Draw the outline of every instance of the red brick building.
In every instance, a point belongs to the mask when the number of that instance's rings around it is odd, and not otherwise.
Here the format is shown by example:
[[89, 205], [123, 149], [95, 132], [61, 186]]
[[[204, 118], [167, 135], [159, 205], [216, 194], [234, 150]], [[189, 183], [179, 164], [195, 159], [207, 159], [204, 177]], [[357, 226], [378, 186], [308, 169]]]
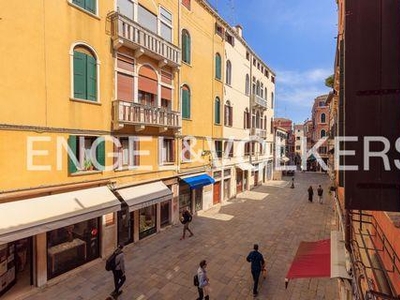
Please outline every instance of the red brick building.
[[[327, 106], [326, 101], [328, 97], [328, 94], [322, 95], [315, 98], [314, 103], [312, 109], [312, 122], [313, 126], [312, 139], [312, 145], [315, 145], [320, 139], [329, 136], [329, 106]], [[327, 142], [324, 142], [318, 149], [318, 153], [324, 162], [327, 164], [328, 158], [328, 153]], [[322, 170], [321, 165], [320, 167], [318, 163], [316, 166], [316, 170]]]

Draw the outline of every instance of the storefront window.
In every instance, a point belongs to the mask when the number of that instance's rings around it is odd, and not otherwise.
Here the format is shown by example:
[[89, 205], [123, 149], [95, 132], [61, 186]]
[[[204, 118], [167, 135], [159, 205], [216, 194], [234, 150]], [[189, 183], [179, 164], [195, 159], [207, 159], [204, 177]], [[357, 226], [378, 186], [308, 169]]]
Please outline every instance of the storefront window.
[[202, 202], [203, 188], [200, 188], [195, 190], [195, 211], [197, 211], [202, 210], [203, 206], [201, 205], [203, 204]]
[[133, 237], [134, 221], [134, 214], [133, 212], [129, 212], [129, 208], [127, 207], [123, 207], [121, 211], [118, 212], [118, 244], [120, 244], [125, 245], [133, 242], [134, 241]]
[[71, 270], [92, 260], [99, 257], [99, 219], [92, 219], [57, 229], [47, 233], [47, 247], [48, 259], [47, 263], [48, 271], [48, 279], [50, 279]]
[[141, 239], [152, 234], [156, 232], [156, 205], [152, 205], [141, 209], [139, 211], [140, 219], [139, 238]]
[[180, 214], [186, 209], [192, 212], [191, 192], [189, 185], [182, 183], [181, 183], [179, 187], [179, 210]]
[[161, 212], [161, 227], [165, 227], [165, 226], [169, 225], [170, 221], [170, 214], [171, 200], [167, 200], [169, 201], [165, 201], [160, 204]]

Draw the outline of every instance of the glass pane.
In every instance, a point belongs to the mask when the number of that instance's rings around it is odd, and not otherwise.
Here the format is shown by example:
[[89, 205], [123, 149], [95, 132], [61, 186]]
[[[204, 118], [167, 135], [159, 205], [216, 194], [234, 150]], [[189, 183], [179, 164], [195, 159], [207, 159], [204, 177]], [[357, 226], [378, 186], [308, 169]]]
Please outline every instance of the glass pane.
[[138, 8], [138, 23], [139, 23], [146, 28], [155, 33], [157, 33], [157, 17], [149, 11], [143, 7], [139, 5]]
[[140, 216], [139, 222], [140, 226], [139, 231], [139, 237], [142, 238], [156, 232], [156, 205], [151, 205], [153, 206], [146, 207], [142, 209], [141, 208], [139, 212]]
[[172, 23], [172, 14], [170, 13], [162, 7], [160, 7], [160, 19], [171, 25]]
[[117, 8], [119, 13], [131, 19], [132, 20], [134, 19], [133, 12], [133, 2], [132, 2], [129, 0], [118, 0], [117, 3], [118, 8]]
[[161, 36], [166, 40], [170, 42], [172, 41], [172, 29], [170, 27], [163, 23], [162, 22], [160, 27], [161, 29]]

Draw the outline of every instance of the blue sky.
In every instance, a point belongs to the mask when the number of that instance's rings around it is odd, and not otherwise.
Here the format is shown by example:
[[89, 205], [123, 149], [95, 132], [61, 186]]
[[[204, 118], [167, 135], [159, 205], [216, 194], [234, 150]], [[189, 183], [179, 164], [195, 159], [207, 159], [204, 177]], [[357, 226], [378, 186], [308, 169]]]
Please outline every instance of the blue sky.
[[275, 117], [286, 117], [291, 119], [296, 123], [301, 123], [307, 118], [311, 116], [311, 108], [314, 98], [330, 91], [324, 84], [324, 79], [333, 73], [334, 58], [336, 43], [335, 37], [337, 33], [337, 9], [335, 0], [209, 0], [212, 5], [217, 8], [218, 12], [232, 25], [239, 24], [243, 26], [243, 36], [251, 47], [276, 73], [276, 104]]

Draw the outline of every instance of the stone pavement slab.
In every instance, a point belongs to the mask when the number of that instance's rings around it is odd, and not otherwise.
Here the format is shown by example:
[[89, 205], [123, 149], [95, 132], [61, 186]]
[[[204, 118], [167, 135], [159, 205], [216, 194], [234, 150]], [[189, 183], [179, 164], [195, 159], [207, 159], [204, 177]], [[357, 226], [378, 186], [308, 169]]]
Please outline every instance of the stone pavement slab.
[[[191, 227], [195, 235], [180, 242], [182, 226], [173, 226], [154, 236], [125, 247], [127, 278], [120, 300], [134, 299], [177, 300], [197, 299], [197, 291], [191, 282], [201, 259], [206, 259], [208, 263], [208, 274], [210, 278], [211, 292], [210, 299], [302, 299], [338, 299], [336, 280], [327, 278], [320, 278], [292, 280], [286, 290], [284, 280], [300, 241], [312, 241], [329, 238], [334, 216], [333, 205], [328, 196], [329, 179], [325, 174], [305, 173], [295, 173], [295, 188], [291, 189], [289, 184], [291, 176], [274, 186], [270, 183], [260, 186], [233, 199], [226, 205], [220, 205], [200, 214], [194, 218]], [[59, 299], [92, 299], [105, 300], [113, 289], [112, 273], [104, 271], [104, 260], [95, 264], [52, 286], [41, 289], [35, 294], [26, 299], [36, 300]], [[266, 279], [262, 281], [258, 297], [253, 298], [250, 266], [245, 259], [254, 243], [258, 243], [266, 261], [268, 274]], [[311, 183], [316, 191], [318, 184], [323, 185], [325, 192], [325, 204], [309, 203], [307, 199], [307, 188]]]

